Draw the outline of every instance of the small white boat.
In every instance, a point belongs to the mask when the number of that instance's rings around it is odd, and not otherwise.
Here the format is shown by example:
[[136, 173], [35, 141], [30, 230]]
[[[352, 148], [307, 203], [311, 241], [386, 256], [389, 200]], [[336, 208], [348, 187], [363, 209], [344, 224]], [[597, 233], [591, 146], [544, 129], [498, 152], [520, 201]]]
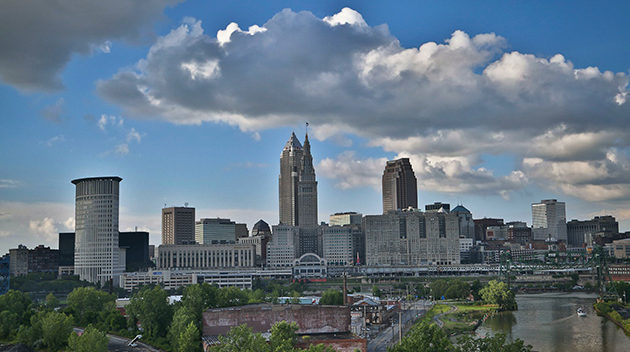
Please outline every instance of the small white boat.
[[577, 310], [577, 315], [580, 317], [586, 317], [587, 315], [583, 308], [582, 307], [578, 307]]

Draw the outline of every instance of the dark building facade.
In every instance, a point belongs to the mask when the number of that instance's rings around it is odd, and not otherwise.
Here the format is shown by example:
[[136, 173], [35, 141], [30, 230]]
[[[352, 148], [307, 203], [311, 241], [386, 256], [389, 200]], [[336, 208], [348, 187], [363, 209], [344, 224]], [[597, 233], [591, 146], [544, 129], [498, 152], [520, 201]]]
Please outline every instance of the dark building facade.
[[597, 216], [592, 219], [584, 221], [574, 220], [567, 222], [567, 231], [568, 245], [571, 247], [582, 247], [587, 241], [586, 236], [589, 235], [595, 238], [595, 234], [600, 233], [604, 235], [611, 234], [615, 234], [619, 232], [619, 228], [618, 223], [613, 216]]
[[133, 232], [119, 232], [119, 247], [126, 249], [126, 271], [137, 271], [148, 268], [150, 266], [149, 251], [149, 233], [142, 231], [137, 231]]
[[417, 181], [408, 157], [394, 160], [387, 161], [382, 178], [383, 213], [393, 210], [405, 209], [409, 207], [418, 208]]
[[473, 219], [475, 231], [475, 241], [486, 241], [486, 231], [489, 226], [500, 226], [504, 225], [504, 219], [488, 218], [481, 219]]
[[33, 249], [29, 249], [25, 246], [19, 245], [17, 249], [9, 249], [10, 261], [10, 272], [12, 275], [19, 276], [34, 272], [45, 273], [57, 273], [59, 266], [59, 250], [41, 245], [38, 246]]
[[59, 250], [53, 249], [40, 245], [29, 251], [28, 264], [29, 272], [36, 272], [57, 273], [59, 265]]
[[66, 233], [59, 233], [58, 245], [59, 251], [59, 266], [74, 266], [75, 236], [75, 232], [68, 232]]
[[[149, 233], [142, 231], [137, 231], [133, 232], [119, 232], [119, 247], [126, 249], [126, 271], [136, 271], [152, 266], [149, 255]], [[74, 250], [75, 232], [59, 233], [59, 266], [73, 266]]]

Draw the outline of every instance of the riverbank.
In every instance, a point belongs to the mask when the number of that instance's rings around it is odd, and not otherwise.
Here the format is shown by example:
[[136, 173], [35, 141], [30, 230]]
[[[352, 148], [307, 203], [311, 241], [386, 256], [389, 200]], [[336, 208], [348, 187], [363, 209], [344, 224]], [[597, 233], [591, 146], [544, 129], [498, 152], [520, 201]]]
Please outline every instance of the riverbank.
[[[605, 317], [598, 315], [593, 306], [598, 296], [594, 294], [580, 293], [544, 293], [534, 294], [515, 295], [519, 310], [511, 312], [499, 312], [490, 317], [476, 330], [475, 335], [482, 336], [504, 334], [510, 339], [520, 339], [533, 346], [533, 350], [543, 352], [627, 352], [630, 341], [628, 337], [620, 327]], [[576, 313], [577, 307], [582, 307], [587, 313], [587, 317], [579, 317]]]
[[619, 303], [611, 302], [605, 302], [597, 302], [593, 304], [593, 307], [597, 313], [597, 314], [606, 318], [611, 321], [622, 329], [626, 335], [630, 337], [630, 305], [623, 305]]
[[434, 322], [443, 329], [450, 336], [474, 332], [476, 328], [482, 324], [487, 318], [498, 311], [498, 305], [482, 305], [460, 302], [444, 302], [435, 305], [432, 309], [425, 314], [421, 321], [428, 322]]

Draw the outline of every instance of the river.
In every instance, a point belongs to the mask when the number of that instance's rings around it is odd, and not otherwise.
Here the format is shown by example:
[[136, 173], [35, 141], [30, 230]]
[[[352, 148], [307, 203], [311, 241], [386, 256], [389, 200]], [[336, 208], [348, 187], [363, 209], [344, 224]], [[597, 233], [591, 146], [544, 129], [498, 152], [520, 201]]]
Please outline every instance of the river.
[[[596, 315], [592, 305], [596, 299], [596, 295], [580, 293], [545, 293], [536, 294], [517, 295], [518, 311], [500, 313], [488, 319], [476, 332], [480, 335], [499, 333], [505, 333], [510, 339], [519, 338], [533, 346], [534, 351], [545, 352], [630, 352], [630, 337], [626, 336], [622, 330], [613, 323], [602, 317]], [[587, 317], [577, 317], [576, 310], [579, 306], [583, 307], [587, 313]]]

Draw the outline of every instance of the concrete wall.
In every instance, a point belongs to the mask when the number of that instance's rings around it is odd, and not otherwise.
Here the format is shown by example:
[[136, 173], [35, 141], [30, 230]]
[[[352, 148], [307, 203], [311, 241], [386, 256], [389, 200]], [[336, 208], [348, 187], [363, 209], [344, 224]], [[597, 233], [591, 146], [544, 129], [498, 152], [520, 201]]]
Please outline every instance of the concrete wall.
[[341, 333], [350, 331], [350, 308], [342, 306], [298, 305], [284, 305], [258, 304], [238, 307], [211, 309], [203, 313], [203, 336], [225, 335], [231, 328], [245, 323], [256, 332], [268, 332], [274, 323], [284, 320], [288, 322], [296, 322], [299, 327], [297, 334]]

